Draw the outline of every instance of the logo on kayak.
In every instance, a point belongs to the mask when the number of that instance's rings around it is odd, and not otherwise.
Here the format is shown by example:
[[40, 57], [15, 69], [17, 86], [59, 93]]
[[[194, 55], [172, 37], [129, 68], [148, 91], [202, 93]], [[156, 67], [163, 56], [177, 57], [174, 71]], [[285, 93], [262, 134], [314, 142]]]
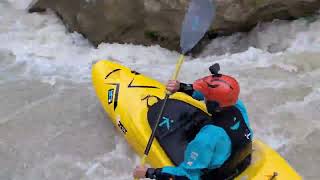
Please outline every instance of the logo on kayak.
[[160, 122], [159, 127], [166, 126], [169, 131], [171, 123], [175, 122], [174, 121], [169, 119], [170, 118], [164, 117], [163, 116], [161, 123]]
[[109, 91], [108, 89], [108, 104], [111, 104], [113, 101], [114, 89], [110, 89]]
[[116, 121], [118, 121], [117, 125], [124, 134], [126, 135], [127, 131], [126, 129], [119, 119]]
[[[109, 85], [114, 85], [115, 87], [115, 92], [114, 89], [112, 89], [108, 90], [108, 103], [111, 104], [113, 100], [114, 102], [114, 110], [116, 110], [118, 103], [118, 99], [120, 84], [118, 83], [105, 83]], [[115, 96], [114, 98], [112, 97]]]
[[155, 86], [141, 85], [134, 85], [134, 83], [133, 83], [135, 79], [134, 77], [129, 84], [128, 87], [129, 88], [139, 88], [154, 89], [158, 89], [160, 88]]

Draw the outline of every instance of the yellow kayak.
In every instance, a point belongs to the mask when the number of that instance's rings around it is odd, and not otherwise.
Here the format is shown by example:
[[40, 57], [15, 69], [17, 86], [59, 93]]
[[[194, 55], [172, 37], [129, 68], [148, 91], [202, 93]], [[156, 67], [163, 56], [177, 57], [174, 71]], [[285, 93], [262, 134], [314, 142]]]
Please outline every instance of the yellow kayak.
[[[149, 107], [156, 103], [159, 99], [163, 99], [165, 95], [165, 86], [161, 83], [151, 78], [147, 77], [124, 66], [108, 60], [102, 60], [93, 65], [92, 70], [92, 75], [93, 85], [97, 95], [104, 109], [107, 113], [113, 123], [124, 136], [136, 153], [142, 156], [151, 133], [151, 129], [147, 117]], [[253, 145], [253, 152], [251, 165], [235, 179], [237, 180], [298, 180], [302, 179], [300, 175], [275, 151], [259, 140], [254, 140]], [[148, 156], [147, 161], [152, 167], [174, 166], [174, 164], [161, 146], [159, 142], [155, 139]], [[206, 112], [205, 104], [183, 93], [175, 93], [170, 98], [182, 101], [200, 109]]]

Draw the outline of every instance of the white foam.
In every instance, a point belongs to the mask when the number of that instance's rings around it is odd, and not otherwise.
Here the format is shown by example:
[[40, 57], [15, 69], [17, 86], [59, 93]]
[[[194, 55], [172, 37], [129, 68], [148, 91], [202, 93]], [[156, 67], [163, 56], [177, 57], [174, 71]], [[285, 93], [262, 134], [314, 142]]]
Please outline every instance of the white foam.
[[132, 175], [132, 169], [126, 166], [135, 164], [133, 161], [137, 159], [136, 155], [135, 158], [131, 159], [127, 157], [129, 149], [130, 149], [124, 139], [116, 136], [115, 141], [116, 147], [112, 151], [105, 154], [101, 156], [94, 157], [92, 161], [79, 161], [75, 162], [76, 166], [85, 171], [84, 176], [80, 179], [87, 179], [87, 178], [100, 180], [106, 177], [109, 179], [121, 179], [125, 180], [127, 179], [131, 179]]
[[16, 8], [19, 9], [23, 9], [23, 10], [27, 8], [32, 2], [34, 0], [6, 0], [9, 2]]
[[319, 52], [320, 46], [320, 35], [319, 37], [320, 31], [320, 24], [319, 17], [318, 15], [314, 21], [315, 22], [310, 22], [307, 29], [304, 31], [299, 32], [296, 34], [294, 39], [290, 45], [289, 50], [289, 51], [294, 52], [301, 52], [305, 51], [312, 52]]

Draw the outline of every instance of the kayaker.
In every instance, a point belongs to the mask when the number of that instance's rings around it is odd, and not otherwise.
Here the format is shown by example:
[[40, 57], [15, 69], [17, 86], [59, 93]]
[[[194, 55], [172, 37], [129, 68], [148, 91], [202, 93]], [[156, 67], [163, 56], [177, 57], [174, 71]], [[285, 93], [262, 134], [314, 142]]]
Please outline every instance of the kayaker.
[[197, 180], [201, 179], [206, 180], [212, 179], [219, 180], [236, 177], [249, 165], [251, 160], [252, 140], [252, 131], [250, 126], [246, 109], [243, 103], [238, 99], [240, 88], [236, 79], [230, 76], [219, 73], [220, 67], [217, 63], [209, 68], [212, 74], [197, 80], [192, 84], [188, 84], [182, 83], [176, 80], [170, 80], [167, 85], [167, 90], [172, 93], [179, 92], [183, 92], [198, 100], [204, 100], [208, 111], [213, 116], [206, 122], [195, 126], [200, 126], [194, 138], [189, 143], [186, 148], [184, 155], [184, 161], [176, 167], [150, 168], [139, 166], [134, 170], [134, 178], [146, 178], [162, 180]]

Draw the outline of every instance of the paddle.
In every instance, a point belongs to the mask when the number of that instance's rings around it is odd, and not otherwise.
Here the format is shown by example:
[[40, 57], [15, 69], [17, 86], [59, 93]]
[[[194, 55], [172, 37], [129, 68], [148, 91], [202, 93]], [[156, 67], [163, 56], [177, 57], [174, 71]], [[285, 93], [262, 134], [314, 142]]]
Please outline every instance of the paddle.
[[[212, 22], [215, 15], [215, 8], [212, 0], [191, 0], [187, 13], [185, 16], [183, 24], [181, 33], [180, 40], [181, 55], [179, 59], [172, 79], [176, 80], [180, 70], [182, 63], [184, 62], [185, 56], [200, 40], [204, 35], [209, 28]], [[170, 92], [166, 91], [166, 94], [160, 110], [159, 115], [156, 121], [155, 126], [150, 137], [147, 145], [144, 152], [144, 155], [141, 160], [141, 164], [144, 165], [146, 161], [148, 155], [153, 142], [158, 125], [165, 109], [166, 103], [170, 95]]]

